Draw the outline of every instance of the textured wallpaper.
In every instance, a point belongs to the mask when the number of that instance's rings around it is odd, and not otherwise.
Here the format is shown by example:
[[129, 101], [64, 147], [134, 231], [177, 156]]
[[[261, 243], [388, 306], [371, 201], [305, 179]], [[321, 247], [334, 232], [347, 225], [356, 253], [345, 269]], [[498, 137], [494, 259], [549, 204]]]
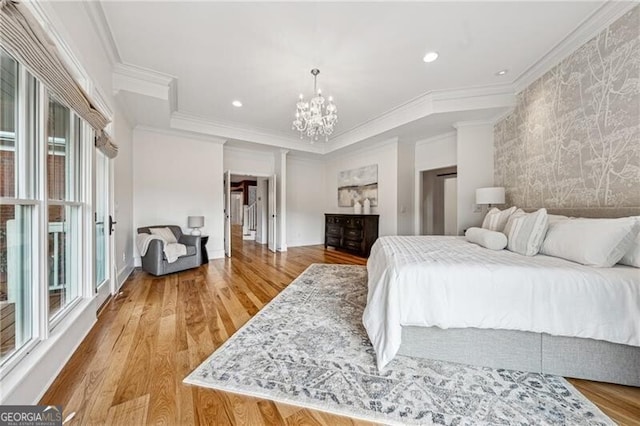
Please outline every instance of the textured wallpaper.
[[520, 93], [514, 112], [495, 125], [495, 185], [506, 187], [507, 203], [525, 208], [549, 207], [553, 208], [640, 207], [640, 6], [636, 6], [593, 39], [588, 42]]

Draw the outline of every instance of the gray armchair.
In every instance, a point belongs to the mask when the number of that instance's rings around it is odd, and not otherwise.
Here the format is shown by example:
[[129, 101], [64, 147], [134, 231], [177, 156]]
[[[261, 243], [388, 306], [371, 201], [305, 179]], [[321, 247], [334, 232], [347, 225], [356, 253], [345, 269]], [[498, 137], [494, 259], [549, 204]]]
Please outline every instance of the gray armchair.
[[200, 236], [184, 235], [180, 227], [172, 225], [157, 225], [148, 227], [141, 227], [137, 229], [138, 234], [143, 233], [151, 233], [150, 228], [168, 228], [173, 232], [179, 244], [184, 244], [187, 249], [187, 254], [180, 257], [173, 263], [168, 263], [163, 251], [163, 241], [156, 239], [151, 241], [146, 253], [142, 258], [142, 269], [152, 275], [159, 276], [201, 266], [201, 240]]

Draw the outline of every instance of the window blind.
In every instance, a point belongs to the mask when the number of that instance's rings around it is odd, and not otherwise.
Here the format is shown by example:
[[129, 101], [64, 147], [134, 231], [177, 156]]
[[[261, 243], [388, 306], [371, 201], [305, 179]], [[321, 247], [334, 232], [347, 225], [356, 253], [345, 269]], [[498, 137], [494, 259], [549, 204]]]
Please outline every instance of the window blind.
[[[26, 7], [15, 0], [0, 0], [0, 46], [25, 67], [46, 86], [48, 90], [90, 124], [100, 136], [109, 121], [95, 106], [90, 98], [83, 89], [75, 80], [62, 60], [55, 45]], [[107, 147], [113, 155], [117, 154], [117, 146], [107, 137], [106, 141], [102, 135], [102, 146]]]
[[99, 131], [96, 135], [95, 142], [95, 146], [103, 153], [109, 158], [116, 158], [118, 151], [118, 147], [107, 133], [103, 131]]

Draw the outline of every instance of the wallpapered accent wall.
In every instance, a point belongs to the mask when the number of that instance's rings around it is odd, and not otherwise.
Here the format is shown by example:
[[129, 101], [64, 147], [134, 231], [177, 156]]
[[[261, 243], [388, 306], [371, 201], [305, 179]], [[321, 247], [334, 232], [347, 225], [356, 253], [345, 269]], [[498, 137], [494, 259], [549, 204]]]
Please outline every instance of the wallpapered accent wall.
[[495, 185], [506, 187], [507, 203], [525, 208], [547, 207], [554, 208], [640, 207], [640, 6], [636, 6], [520, 93], [514, 112], [495, 125]]

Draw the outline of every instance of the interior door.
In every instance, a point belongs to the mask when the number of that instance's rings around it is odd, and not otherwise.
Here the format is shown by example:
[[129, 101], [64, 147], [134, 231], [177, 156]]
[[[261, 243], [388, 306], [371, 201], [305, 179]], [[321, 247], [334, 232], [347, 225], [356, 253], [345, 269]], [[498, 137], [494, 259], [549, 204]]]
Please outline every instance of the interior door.
[[273, 252], [275, 252], [277, 247], [276, 242], [277, 211], [276, 196], [276, 174], [268, 178], [268, 215], [269, 219], [268, 228], [268, 249]]
[[224, 182], [224, 247], [226, 257], [231, 257], [231, 175], [230, 171], [225, 171], [223, 180]]

